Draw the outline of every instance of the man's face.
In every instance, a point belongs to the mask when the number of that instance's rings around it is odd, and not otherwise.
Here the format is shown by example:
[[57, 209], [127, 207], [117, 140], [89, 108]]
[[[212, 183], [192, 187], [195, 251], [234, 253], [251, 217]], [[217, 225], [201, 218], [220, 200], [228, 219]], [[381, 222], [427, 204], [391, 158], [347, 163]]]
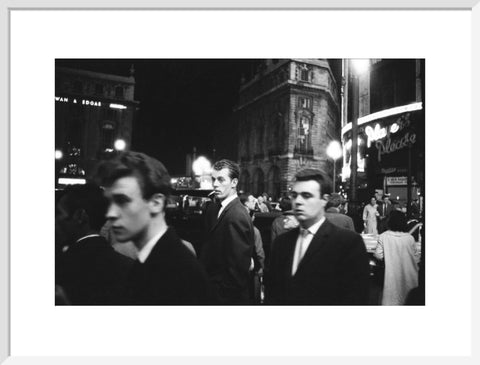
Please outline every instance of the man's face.
[[384, 203], [387, 204], [391, 203], [390, 202], [389, 198], [387, 197], [384, 198]]
[[141, 243], [145, 240], [152, 217], [150, 201], [143, 198], [141, 189], [136, 177], [124, 177], [117, 180], [109, 187], [105, 189], [105, 196], [109, 202], [109, 207], [107, 211], [107, 218], [111, 223], [113, 233], [118, 242], [123, 242], [132, 241], [136, 244]]
[[222, 201], [227, 198], [235, 194], [236, 192], [236, 188], [238, 181], [236, 178], [232, 179], [229, 176], [229, 170], [226, 168], [219, 170], [213, 170], [212, 175], [214, 191], [218, 199]]
[[261, 196], [259, 196], [258, 199], [258, 203], [261, 204], [264, 202], [264, 198]]
[[308, 228], [313, 224], [319, 221], [324, 215], [325, 200], [321, 199], [320, 192], [320, 187], [318, 182], [311, 180], [307, 181], [299, 181], [295, 183], [291, 191], [292, 203], [296, 217], [302, 227]]

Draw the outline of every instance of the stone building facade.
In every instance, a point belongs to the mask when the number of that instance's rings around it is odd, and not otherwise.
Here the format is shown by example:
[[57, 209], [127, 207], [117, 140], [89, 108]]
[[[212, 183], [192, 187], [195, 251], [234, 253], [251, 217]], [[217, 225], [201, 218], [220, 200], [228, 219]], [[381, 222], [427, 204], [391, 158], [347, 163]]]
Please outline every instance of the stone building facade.
[[133, 76], [133, 69], [128, 77], [60, 67], [55, 67], [55, 149], [61, 152], [62, 157], [57, 159], [56, 166], [56, 178], [60, 176], [67, 176], [72, 177], [82, 175], [86, 177], [91, 173], [98, 160], [105, 158], [114, 153], [116, 140], [120, 139], [124, 141], [126, 150], [130, 147], [132, 130], [138, 102], [134, 100], [134, 94], [135, 80]]
[[275, 199], [287, 192], [293, 181], [293, 177], [298, 170], [309, 167], [318, 168], [331, 176], [333, 167], [332, 162], [326, 155], [326, 148], [331, 140], [339, 140], [340, 126], [340, 103], [339, 88], [327, 59], [284, 59], [280, 60], [265, 60], [260, 66], [252, 79], [242, 83], [239, 96], [239, 101], [233, 114], [238, 135], [238, 156], [241, 169], [240, 190], [256, 195], [266, 192]]

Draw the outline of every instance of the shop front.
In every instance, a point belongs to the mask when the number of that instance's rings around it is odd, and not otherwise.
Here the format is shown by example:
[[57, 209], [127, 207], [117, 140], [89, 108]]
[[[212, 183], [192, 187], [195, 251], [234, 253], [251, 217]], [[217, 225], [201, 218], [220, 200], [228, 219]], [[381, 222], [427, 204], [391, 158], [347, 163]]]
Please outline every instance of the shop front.
[[[421, 103], [414, 103], [403, 106], [381, 111], [358, 119], [358, 153], [357, 158], [358, 164], [357, 175], [359, 200], [366, 201], [376, 194], [388, 194], [397, 207], [405, 211], [411, 216], [418, 215], [417, 210], [423, 208], [425, 159], [425, 131], [424, 110]], [[349, 124], [342, 129], [342, 134], [344, 146], [344, 165], [342, 173], [342, 180], [348, 184], [350, 175], [352, 126]]]

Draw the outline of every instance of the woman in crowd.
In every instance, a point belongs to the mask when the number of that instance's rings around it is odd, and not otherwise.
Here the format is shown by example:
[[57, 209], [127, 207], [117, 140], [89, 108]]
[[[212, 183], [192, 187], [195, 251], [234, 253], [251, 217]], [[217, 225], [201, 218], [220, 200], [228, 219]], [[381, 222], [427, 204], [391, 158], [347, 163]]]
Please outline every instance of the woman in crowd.
[[370, 198], [370, 203], [366, 205], [363, 211], [363, 220], [365, 224], [365, 233], [369, 234], [373, 234], [377, 235], [378, 234], [377, 227], [377, 218], [379, 214], [377, 210], [377, 202], [375, 197]]
[[405, 213], [398, 211], [392, 211], [387, 222], [387, 230], [379, 236], [378, 242], [374, 256], [378, 259], [384, 260], [385, 268], [385, 272], [382, 299], [382, 305], [403, 305], [410, 290], [418, 286], [418, 265], [420, 254], [413, 236], [406, 232], [407, 228], [407, 223]]

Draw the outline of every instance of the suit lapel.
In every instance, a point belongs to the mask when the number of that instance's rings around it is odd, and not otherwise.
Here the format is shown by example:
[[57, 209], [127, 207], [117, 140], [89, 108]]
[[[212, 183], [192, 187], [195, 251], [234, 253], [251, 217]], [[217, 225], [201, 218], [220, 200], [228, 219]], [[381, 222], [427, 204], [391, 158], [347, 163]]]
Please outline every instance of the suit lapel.
[[[219, 217], [216, 220], [211, 229], [212, 232], [218, 225], [223, 218], [228, 210], [232, 208], [231, 207], [239, 201], [238, 197], [234, 199], [223, 209], [223, 210]], [[217, 209], [217, 215], [218, 213], [219, 209], [218, 211]]]
[[[320, 227], [314, 236], [308, 248], [299, 264], [297, 270], [297, 274], [301, 269], [302, 267], [306, 265], [325, 244], [328, 241], [331, 230], [331, 223], [325, 220]], [[292, 255], [292, 261], [293, 259], [293, 253]]]

